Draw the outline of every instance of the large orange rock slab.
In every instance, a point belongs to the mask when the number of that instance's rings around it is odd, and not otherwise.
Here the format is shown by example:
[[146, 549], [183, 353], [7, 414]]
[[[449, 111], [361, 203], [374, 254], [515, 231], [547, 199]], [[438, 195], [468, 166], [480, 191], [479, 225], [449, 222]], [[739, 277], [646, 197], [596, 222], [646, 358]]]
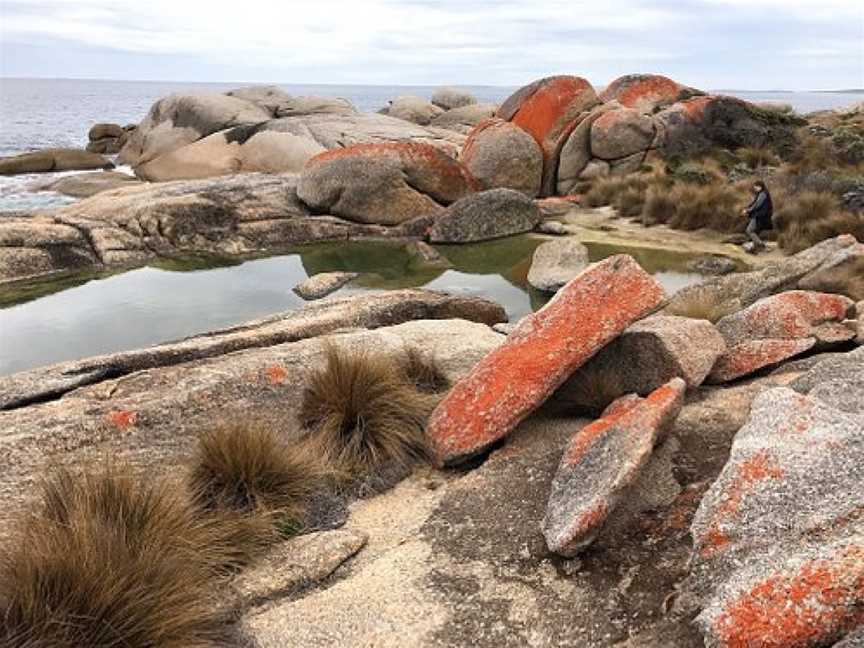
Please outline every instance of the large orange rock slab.
[[617, 255], [590, 266], [561, 289], [544, 308], [522, 320], [503, 345], [488, 355], [465, 378], [455, 385], [432, 414], [426, 431], [438, 465], [456, 463], [480, 452], [508, 434], [529, 414], [540, 405], [579, 367], [632, 323], [660, 304], [664, 297], [663, 288], [629, 256]]
[[555, 76], [541, 79], [518, 90], [501, 105], [496, 116], [517, 125], [532, 136], [542, 148], [544, 157], [543, 190], [546, 196], [554, 191], [558, 156], [566, 138], [584, 115], [600, 102], [593, 87], [586, 79], [574, 76]]
[[785, 387], [762, 392], [753, 403], [749, 421], [736, 435], [727, 466], [703, 498], [692, 525], [694, 552], [690, 582], [703, 607], [696, 621], [706, 637], [706, 644], [723, 648], [765, 647], [772, 648], [809, 648], [832, 645], [864, 621], [864, 493], [860, 476], [864, 453], [864, 415], [841, 411], [812, 395], [801, 395]]
[[309, 160], [303, 169], [298, 186], [298, 196], [313, 209], [360, 222], [387, 225], [395, 225], [415, 217], [443, 213], [443, 207], [475, 191], [479, 186], [464, 166], [431, 145], [411, 142], [377, 144], [360, 144], [322, 153]]
[[644, 114], [650, 114], [680, 101], [686, 100], [705, 93], [690, 87], [684, 86], [665, 76], [652, 74], [630, 74], [618, 78], [608, 85], [599, 96], [603, 102], [615, 101], [628, 108], [633, 108]]
[[626, 396], [614, 402], [600, 419], [577, 432], [566, 449], [552, 484], [543, 531], [549, 550], [570, 558], [589, 545], [602, 529], [607, 519], [634, 483], [647, 462], [658, 439], [674, 421], [683, 403], [686, 385], [683, 379], [675, 378], [646, 397]]

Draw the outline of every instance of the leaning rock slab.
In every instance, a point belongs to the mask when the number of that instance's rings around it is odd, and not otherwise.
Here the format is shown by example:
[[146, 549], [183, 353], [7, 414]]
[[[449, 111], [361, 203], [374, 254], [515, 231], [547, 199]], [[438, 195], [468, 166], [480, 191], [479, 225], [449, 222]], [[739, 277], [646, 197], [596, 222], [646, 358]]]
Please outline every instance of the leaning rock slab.
[[859, 243], [839, 251], [826, 260], [819, 268], [801, 278], [797, 285], [800, 289], [834, 293], [845, 295], [856, 301], [864, 300], [864, 244]]
[[313, 300], [322, 298], [337, 290], [359, 276], [359, 273], [349, 272], [325, 272], [316, 274], [308, 278], [293, 288], [294, 292], [305, 300]]
[[298, 196], [313, 209], [331, 213], [360, 222], [387, 225], [396, 225], [412, 218], [443, 213], [444, 207], [473, 192], [477, 186], [476, 182], [462, 165], [429, 144], [404, 143], [357, 145], [320, 154], [309, 161], [301, 174], [298, 189]]
[[538, 208], [532, 200], [520, 192], [510, 189], [492, 189], [467, 196], [448, 207], [444, 213], [436, 218], [429, 231], [429, 238], [434, 243], [462, 243], [482, 241], [532, 231], [540, 222], [541, 216]]
[[674, 421], [682, 405], [687, 383], [677, 377], [645, 398], [626, 396], [613, 403], [603, 417], [576, 433], [565, 451], [552, 485], [543, 530], [550, 551], [569, 557], [573, 556], [590, 544], [599, 533], [608, 518], [636, 480], [649, 458], [658, 439]]
[[467, 139], [460, 158], [462, 162], [485, 189], [506, 188], [518, 190], [533, 198], [540, 194], [543, 170], [543, 153], [538, 143], [526, 132], [516, 125], [497, 118], [482, 121], [472, 130]]
[[613, 399], [631, 393], [645, 396], [677, 376], [684, 379], [688, 388], [695, 388], [701, 385], [717, 361], [726, 351], [726, 343], [715, 327], [708, 321], [674, 316], [654, 315], [634, 324], [573, 374], [555, 394], [555, 402], [578, 410], [596, 412], [602, 411]]
[[438, 464], [453, 464], [477, 454], [508, 434], [529, 414], [546, 400], [569, 375], [634, 321], [658, 305], [663, 299], [663, 288], [629, 256], [618, 255], [590, 266], [555, 295], [551, 301], [539, 311], [523, 319], [502, 345], [482, 360], [471, 373], [454, 386], [432, 414], [427, 433]]
[[536, 289], [547, 292], [556, 292], [586, 268], [589, 264], [588, 249], [573, 237], [569, 237], [542, 243], [534, 252], [527, 277], [528, 283]]
[[758, 301], [745, 309], [722, 318], [716, 325], [728, 346], [727, 352], [720, 358], [710, 377], [712, 382], [723, 382], [741, 377], [799, 354], [819, 344], [826, 346], [851, 340], [855, 334], [841, 323], [854, 304], [851, 300], [841, 295], [800, 291], [788, 291]]
[[697, 620], [708, 645], [729, 648], [744, 646], [774, 646], [788, 648], [807, 648], [833, 644], [861, 623], [864, 604], [864, 530], [861, 514], [863, 500], [860, 467], [864, 458], [864, 417], [836, 410], [812, 396], [804, 396], [786, 388], [774, 388], [756, 397], [748, 423], [736, 435], [726, 467], [702, 500], [691, 529], [695, 544], [690, 582], [703, 604]]

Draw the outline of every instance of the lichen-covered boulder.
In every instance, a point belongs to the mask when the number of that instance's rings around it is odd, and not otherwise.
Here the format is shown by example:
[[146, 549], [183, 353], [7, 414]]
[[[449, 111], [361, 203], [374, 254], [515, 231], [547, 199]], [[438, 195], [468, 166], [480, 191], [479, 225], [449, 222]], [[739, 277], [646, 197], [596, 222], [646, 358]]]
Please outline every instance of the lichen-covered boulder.
[[539, 209], [530, 198], [519, 192], [511, 189], [492, 189], [467, 196], [449, 206], [444, 213], [437, 217], [429, 230], [429, 240], [434, 243], [463, 243], [483, 241], [531, 231], [539, 224], [541, 217]]
[[635, 154], [644, 153], [653, 145], [656, 135], [656, 128], [652, 118], [641, 113], [637, 110], [628, 108], [622, 108], [605, 112], [592, 122], [590, 136], [590, 148], [593, 156], [605, 160], [619, 160]]
[[400, 119], [421, 125], [428, 125], [439, 115], [443, 114], [444, 110], [421, 97], [407, 95], [398, 97], [391, 101], [389, 106], [386, 110], [386, 114], [392, 117]]
[[588, 249], [573, 236], [556, 240], [548, 241], [538, 246], [534, 252], [527, 277], [528, 283], [536, 289], [546, 292], [556, 292], [586, 268], [589, 264]]
[[0, 158], [0, 175], [12, 175], [17, 174], [75, 170], [109, 169], [115, 166], [108, 159], [99, 154], [83, 150], [55, 148], [57, 149], [47, 149]]
[[476, 97], [468, 91], [453, 87], [446, 86], [438, 88], [434, 91], [430, 102], [446, 111], [460, 108], [478, 103]]
[[467, 135], [479, 124], [484, 121], [493, 117], [497, 109], [497, 105], [493, 104], [472, 104], [449, 110], [440, 114], [431, 121], [430, 127], [447, 129]]
[[485, 189], [506, 188], [517, 190], [532, 198], [540, 194], [543, 170], [543, 152], [535, 140], [527, 133], [516, 125], [497, 118], [482, 121], [470, 133], [460, 156], [461, 161]]
[[665, 76], [653, 74], [630, 74], [618, 78], [608, 85], [600, 95], [601, 100], [605, 102], [615, 101], [625, 107], [634, 109], [644, 114], [651, 114], [671, 105], [704, 94], [701, 90], [681, 85]]
[[676, 378], [652, 392], [647, 398], [626, 396], [613, 403], [601, 418], [575, 433], [565, 451], [552, 483], [543, 528], [544, 536], [549, 550], [571, 558], [591, 543], [601, 531], [607, 520], [635, 482], [650, 457], [656, 443], [675, 420], [683, 403], [686, 384], [682, 379]]
[[594, 122], [606, 113], [617, 109], [617, 104], [611, 103], [598, 106], [582, 119], [566, 139], [560, 151], [556, 181], [557, 193], [561, 195], [567, 195], [573, 192], [580, 180], [589, 179], [597, 176], [597, 165], [603, 165], [607, 174], [610, 166], [606, 161], [593, 159], [591, 147], [591, 133]]
[[503, 344], [477, 364], [470, 373], [456, 384], [434, 411], [426, 429], [435, 460], [440, 465], [457, 463], [479, 453], [507, 435], [527, 416], [544, 402], [574, 371], [636, 320], [658, 305], [664, 297], [663, 288], [629, 256], [617, 255], [590, 266], [563, 288], [539, 311], [522, 319]]
[[555, 394], [555, 402], [571, 409], [593, 412], [600, 412], [614, 399], [629, 393], [635, 393], [645, 396], [677, 376], [684, 379], [688, 388], [695, 388], [702, 384], [726, 349], [726, 343], [714, 325], [707, 321], [669, 315], [654, 315], [635, 323], [573, 374]]
[[856, 334], [842, 323], [853, 306], [853, 301], [841, 295], [801, 291], [787, 291], [758, 301], [745, 309], [722, 318], [716, 325], [727, 344], [727, 350], [718, 361], [710, 375], [710, 382], [723, 382], [741, 377], [799, 354], [817, 345], [827, 346], [850, 341]]
[[554, 192], [557, 163], [560, 149], [568, 135], [586, 113], [599, 103], [595, 90], [587, 80], [574, 76], [555, 76], [541, 79], [521, 88], [504, 101], [497, 113], [498, 117], [515, 124], [530, 134], [540, 145], [544, 155], [543, 193], [548, 195]]
[[299, 173], [307, 161], [325, 149], [313, 139], [295, 134], [265, 129], [265, 122], [258, 125], [242, 126], [215, 133], [137, 166], [135, 170], [137, 176], [144, 180], [159, 181], [202, 178], [250, 172], [285, 173]]
[[363, 144], [325, 152], [309, 160], [301, 173], [298, 188], [298, 196], [314, 210], [337, 215], [360, 222], [387, 225], [395, 225], [419, 216], [442, 214], [448, 205], [473, 192], [477, 187], [477, 183], [460, 163], [430, 145], [405, 142], [385, 144]]
[[785, 388], [774, 388], [759, 395], [753, 403], [748, 423], [736, 434], [728, 463], [702, 500], [691, 527], [694, 546], [690, 583], [703, 609], [695, 621], [705, 635], [706, 645], [728, 648], [750, 646], [809, 648], [832, 645], [862, 623], [861, 611], [864, 607], [864, 526], [861, 515], [863, 498], [860, 472], [864, 456], [864, 417], [837, 410], [811, 395], [806, 396]]
[[244, 124], [251, 124], [266, 121], [271, 118], [271, 113], [259, 106], [243, 99], [216, 93], [201, 93], [197, 94], [172, 94], [155, 102], [145, 118], [134, 131], [120, 153], [121, 162], [135, 166], [147, 162], [218, 131]]

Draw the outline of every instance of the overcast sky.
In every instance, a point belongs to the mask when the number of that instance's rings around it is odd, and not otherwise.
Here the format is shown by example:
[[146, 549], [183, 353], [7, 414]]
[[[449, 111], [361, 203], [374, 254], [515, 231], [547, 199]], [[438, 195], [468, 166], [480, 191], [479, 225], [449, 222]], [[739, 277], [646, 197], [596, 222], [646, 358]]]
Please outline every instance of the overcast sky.
[[661, 72], [686, 83], [709, 89], [830, 89], [864, 87], [864, 0], [561, 0], [539, 0], [532, 2], [477, 0], [248, 0], [226, 3], [192, 0], [0, 0], [0, 76], [306, 83], [520, 85], [538, 77], [561, 73], [578, 74], [599, 85], [628, 72]]

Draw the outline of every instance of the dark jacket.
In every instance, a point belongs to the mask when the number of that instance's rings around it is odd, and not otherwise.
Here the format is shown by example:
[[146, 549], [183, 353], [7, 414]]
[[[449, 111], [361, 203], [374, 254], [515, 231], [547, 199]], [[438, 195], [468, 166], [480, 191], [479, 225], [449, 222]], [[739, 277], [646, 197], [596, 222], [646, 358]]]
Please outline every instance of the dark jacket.
[[773, 229], [773, 201], [767, 189], [761, 189], [747, 208], [748, 217], [756, 221], [758, 231]]

